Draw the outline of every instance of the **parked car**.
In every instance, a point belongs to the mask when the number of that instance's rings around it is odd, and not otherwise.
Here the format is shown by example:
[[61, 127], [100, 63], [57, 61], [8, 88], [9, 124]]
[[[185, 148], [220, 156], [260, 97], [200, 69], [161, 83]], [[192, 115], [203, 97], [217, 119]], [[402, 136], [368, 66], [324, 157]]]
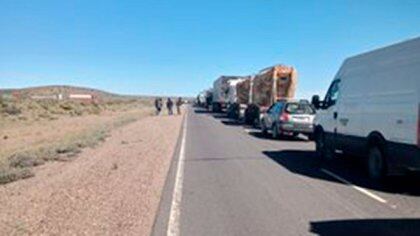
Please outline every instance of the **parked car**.
[[313, 96], [312, 103], [317, 109], [315, 135], [317, 154], [326, 160], [333, 158], [337, 152], [367, 158], [367, 169], [371, 178], [379, 179], [387, 175], [397, 175], [404, 174], [408, 170], [420, 170], [420, 53], [420, 38], [415, 39], [352, 57], [345, 60], [332, 82], [323, 101], [320, 101], [319, 96]]
[[280, 100], [272, 105], [262, 116], [260, 124], [261, 132], [266, 136], [270, 131], [273, 138], [277, 138], [282, 135], [287, 135], [296, 136], [301, 133], [307, 136], [311, 139], [313, 134], [313, 123], [315, 115], [315, 111], [311, 105], [308, 100]]

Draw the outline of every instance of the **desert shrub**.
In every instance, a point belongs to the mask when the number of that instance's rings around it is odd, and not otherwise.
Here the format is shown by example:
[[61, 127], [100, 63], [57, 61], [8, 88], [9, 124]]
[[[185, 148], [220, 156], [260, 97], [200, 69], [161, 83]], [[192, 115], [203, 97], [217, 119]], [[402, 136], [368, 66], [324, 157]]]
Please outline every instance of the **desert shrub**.
[[73, 106], [69, 103], [62, 103], [58, 106], [60, 106], [60, 108], [66, 111], [69, 111], [73, 109]]
[[28, 119], [29, 118], [23, 115], [19, 115], [18, 118], [20, 121], [27, 121]]
[[15, 116], [20, 114], [22, 113], [21, 109], [16, 106], [12, 104], [9, 104], [5, 107], [3, 107], [3, 112], [9, 115]]
[[56, 148], [55, 150], [57, 154], [76, 154], [81, 152], [77, 144], [66, 144], [68, 145], [63, 145]]
[[80, 109], [74, 109], [76, 110], [72, 110], [69, 114], [72, 116], [82, 116], [83, 115], [83, 111]]
[[42, 101], [38, 101], [38, 103], [40, 106], [41, 107], [46, 111], [48, 111], [50, 109], [51, 105], [52, 104], [48, 101], [44, 100]]
[[16, 153], [9, 157], [9, 163], [10, 167], [19, 168], [24, 168], [41, 165], [45, 162], [37, 156], [36, 153], [32, 152], [25, 152], [23, 153]]
[[19, 179], [24, 179], [29, 178], [34, 176], [34, 174], [30, 169], [26, 168], [4, 168], [0, 169], [0, 184], [4, 184], [15, 181]]

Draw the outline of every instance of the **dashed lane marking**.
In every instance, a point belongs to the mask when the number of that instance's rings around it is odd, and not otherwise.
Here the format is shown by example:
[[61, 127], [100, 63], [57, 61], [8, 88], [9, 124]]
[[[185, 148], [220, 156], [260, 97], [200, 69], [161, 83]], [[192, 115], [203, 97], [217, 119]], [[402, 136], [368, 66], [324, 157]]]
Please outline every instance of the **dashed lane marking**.
[[[347, 185], [369, 197], [381, 203], [386, 204], [387, 204], [387, 200], [386, 200], [379, 196], [361, 187], [355, 185], [334, 173], [328, 170], [322, 168], [321, 171], [326, 174], [334, 178]], [[390, 206], [393, 208], [395, 208], [395, 206]]]

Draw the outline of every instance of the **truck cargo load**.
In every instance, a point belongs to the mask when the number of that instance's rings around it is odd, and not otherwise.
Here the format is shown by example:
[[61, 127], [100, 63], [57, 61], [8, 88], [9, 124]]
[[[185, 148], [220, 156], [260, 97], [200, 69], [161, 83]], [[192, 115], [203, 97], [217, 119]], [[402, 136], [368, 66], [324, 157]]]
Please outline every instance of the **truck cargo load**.
[[252, 93], [252, 103], [257, 105], [261, 107], [268, 107], [278, 100], [281, 99], [293, 98], [295, 94], [296, 87], [297, 81], [297, 71], [292, 67], [281, 65], [278, 65], [261, 70], [259, 74], [257, 74], [253, 80]]
[[[239, 84], [242, 84], [247, 81], [250, 81], [251, 77], [252, 76], [246, 76], [233, 80], [229, 80], [228, 103], [226, 112], [229, 118], [235, 119], [239, 119], [241, 108], [241, 104], [247, 104], [249, 98], [244, 98], [248, 100], [244, 100], [243, 95], [241, 97], [241, 93], [243, 94], [244, 92], [244, 88]], [[245, 92], [249, 94], [250, 90], [251, 89], [247, 88], [249, 89]]]
[[[249, 82], [251, 90], [250, 95], [250, 103], [245, 112], [245, 122], [254, 125], [258, 123], [261, 112], [263, 112], [275, 102], [281, 99], [289, 99], [294, 97], [297, 83], [297, 71], [293, 67], [282, 65], [274, 65], [276, 66], [269, 67], [262, 70]], [[243, 87], [247, 87], [248, 85], [244, 83]], [[243, 92], [244, 99], [246, 97], [245, 92]]]
[[[240, 91], [241, 93], [239, 85], [244, 82], [250, 79], [250, 76], [245, 76], [243, 77], [238, 77], [238, 79], [232, 80], [229, 81], [229, 88], [227, 93], [227, 97], [228, 97], [227, 101], [229, 104], [240, 103], [241, 103], [239, 95]], [[246, 103], [247, 101], [243, 102]]]
[[248, 77], [240, 82], [236, 85], [237, 95], [237, 103], [240, 104], [246, 104], [250, 103], [251, 86], [251, 82], [252, 78], [253, 77], [249, 76]]

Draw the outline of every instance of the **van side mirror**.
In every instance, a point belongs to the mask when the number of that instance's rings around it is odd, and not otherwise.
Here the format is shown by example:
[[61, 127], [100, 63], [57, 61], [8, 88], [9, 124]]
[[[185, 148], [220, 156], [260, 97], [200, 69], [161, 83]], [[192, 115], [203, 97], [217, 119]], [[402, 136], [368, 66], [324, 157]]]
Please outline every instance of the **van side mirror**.
[[312, 98], [312, 101], [311, 102], [315, 109], [320, 109], [320, 99], [318, 95], [314, 95]]

